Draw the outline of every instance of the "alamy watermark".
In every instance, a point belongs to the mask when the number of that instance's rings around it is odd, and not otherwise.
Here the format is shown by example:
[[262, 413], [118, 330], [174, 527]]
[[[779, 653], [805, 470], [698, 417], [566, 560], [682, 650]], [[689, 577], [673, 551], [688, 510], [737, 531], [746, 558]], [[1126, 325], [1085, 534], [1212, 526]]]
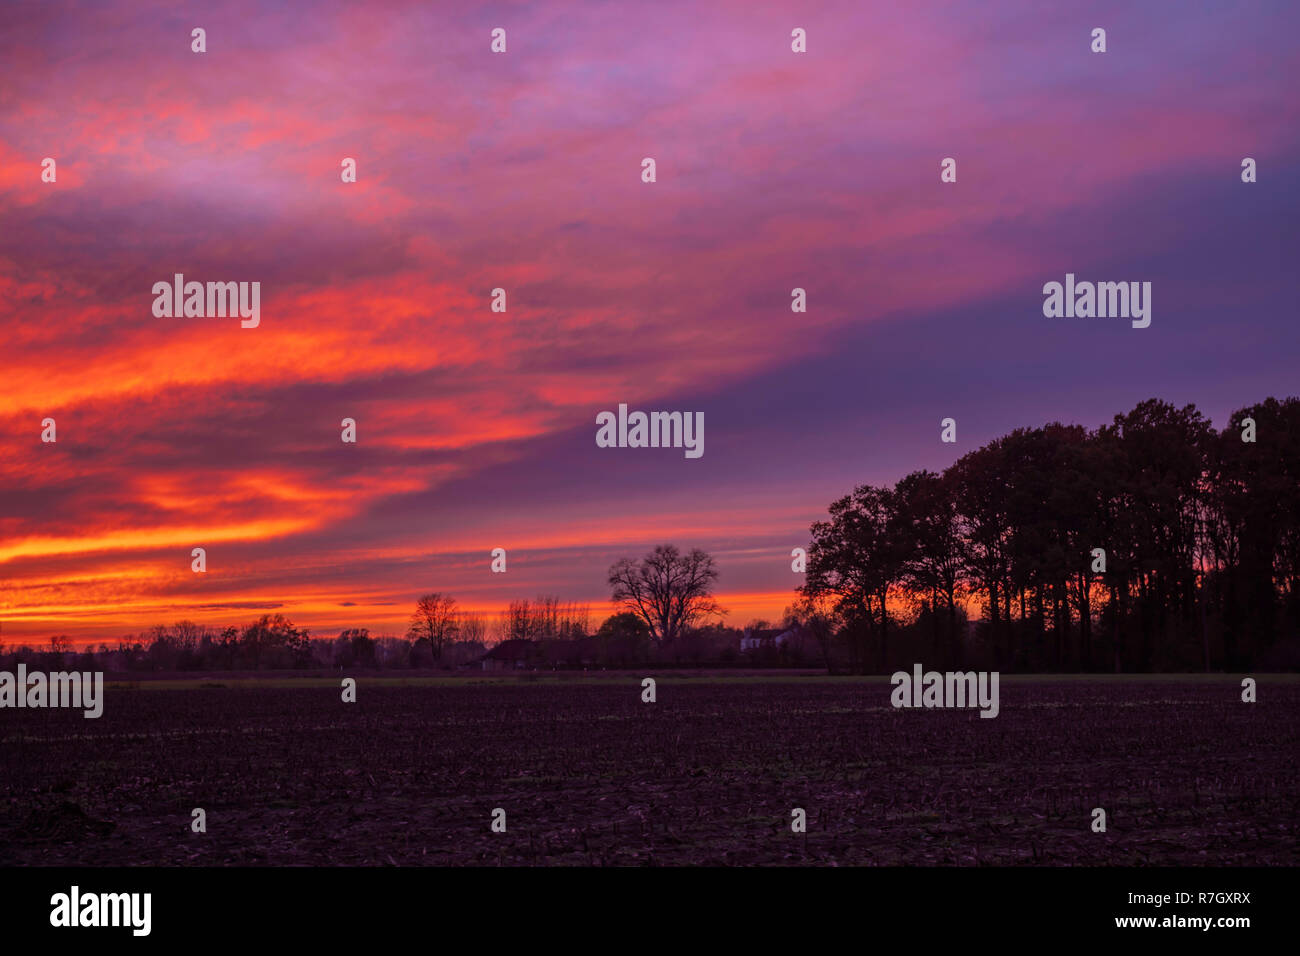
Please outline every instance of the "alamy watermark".
[[151, 931], [151, 893], [82, 893], [77, 885], [72, 885], [68, 893], [57, 893], [51, 896], [50, 924], [54, 927], [129, 927], [136, 937], [148, 936]]
[[16, 673], [0, 670], [0, 708], [83, 708], [85, 718], [98, 719], [103, 713], [103, 672], [55, 672], [48, 674], [37, 672], [28, 673], [25, 664], [18, 664]]
[[603, 411], [597, 414], [596, 423], [599, 427], [596, 436], [596, 445], [601, 448], [615, 447], [685, 448], [685, 458], [700, 458], [704, 451], [704, 412], [628, 412], [627, 404], [619, 404], [617, 415], [611, 411]]
[[1066, 273], [1065, 283], [1050, 281], [1043, 286], [1044, 297], [1043, 315], [1050, 318], [1068, 317], [1097, 318], [1115, 317], [1132, 319], [1132, 328], [1147, 328], [1151, 322], [1151, 282], [1076, 282], [1074, 273]]
[[154, 295], [153, 314], [157, 318], [184, 317], [241, 317], [241, 328], [257, 328], [260, 322], [260, 282], [211, 282], [203, 283], [196, 281], [185, 282], [183, 274], [176, 273], [171, 283], [164, 280], [155, 283], [151, 289]]
[[895, 672], [890, 679], [895, 688], [890, 695], [893, 708], [967, 708], [980, 707], [980, 718], [997, 718], [999, 711], [999, 672], [922, 672], [922, 664], [916, 663], [911, 674], [904, 671]]

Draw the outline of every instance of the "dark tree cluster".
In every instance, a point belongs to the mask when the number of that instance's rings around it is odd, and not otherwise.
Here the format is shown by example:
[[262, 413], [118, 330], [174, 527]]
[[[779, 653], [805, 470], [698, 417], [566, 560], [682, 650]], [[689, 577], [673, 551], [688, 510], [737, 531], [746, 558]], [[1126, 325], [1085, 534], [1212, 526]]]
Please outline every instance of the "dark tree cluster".
[[48, 648], [13, 647], [0, 656], [0, 661], [10, 665], [21, 662], [51, 670], [69, 667], [84, 670], [148, 671], [259, 670], [299, 668], [318, 665], [320, 642], [312, 639], [306, 629], [297, 628], [281, 613], [263, 616], [243, 628], [232, 626], [219, 630], [184, 620], [171, 626], [157, 625], [142, 635], [123, 638], [112, 645], [105, 643], [74, 652], [68, 637], [56, 636], [50, 639]]
[[[915, 471], [890, 487], [862, 486], [831, 504], [828, 519], [814, 524], [799, 612], [806, 625], [842, 643], [851, 670], [888, 672], [920, 660], [937, 666], [982, 663], [1012, 671], [1150, 671], [1292, 669], [1300, 665], [1300, 399], [1268, 400], [1236, 412], [1220, 432], [1196, 409], [1150, 399], [1096, 430], [1056, 423], [1013, 431], [960, 458], [942, 473]], [[984, 618], [974, 629], [964, 625], [968, 605]]]

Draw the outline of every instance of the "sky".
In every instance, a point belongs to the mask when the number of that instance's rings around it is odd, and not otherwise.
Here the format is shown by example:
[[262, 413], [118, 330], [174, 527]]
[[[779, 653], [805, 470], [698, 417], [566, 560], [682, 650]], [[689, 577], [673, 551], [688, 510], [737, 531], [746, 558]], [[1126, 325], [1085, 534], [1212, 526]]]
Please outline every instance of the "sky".
[[[1300, 9], [1289, 3], [495, 3], [106, 3], [7, 4], [0, 34], [0, 640], [36, 643], [57, 633], [96, 643], [185, 618], [218, 627], [277, 612], [325, 637], [347, 626], [400, 635], [420, 593], [446, 591], [470, 612], [495, 613], [513, 599], [549, 594], [609, 611], [608, 565], [666, 542], [714, 554], [727, 623], [779, 617], [801, 580], [789, 557], [835, 497], [924, 468], [937, 470], [1010, 429], [1062, 420], [1096, 427], [1148, 397], [1198, 405], [1221, 428], [1231, 411], [1267, 397], [1300, 394], [1296, 280], [1300, 202]], [[1042, 286], [1073, 271], [1080, 280], [1152, 282], [1151, 327], [1113, 318], [1045, 318]], [[181, 272], [190, 281], [260, 281], [260, 325], [222, 317], [155, 317], [152, 285]], [[704, 450], [596, 447], [596, 414], [618, 408], [704, 413]], [[507, 573], [490, 572], [491, 549], [506, 548]], [[492, 28], [506, 29], [507, 53], [490, 52]], [[940, 442], [942, 418], [957, 420], [957, 442]], [[1256, 159], [1258, 182], [1241, 182], [1242, 158]], [[791, 312], [793, 288], [807, 289], [807, 313]], [[956, 159], [957, 182], [939, 181], [943, 158]], [[357, 160], [357, 182], [341, 182], [342, 158]], [[356, 419], [357, 443], [341, 441], [341, 419]], [[807, 30], [807, 53], [791, 51], [793, 28]], [[490, 311], [493, 288], [506, 289], [507, 312]], [[191, 571], [192, 548], [206, 549], [207, 572]], [[206, 30], [206, 53], [191, 52], [192, 28]], [[1093, 28], [1106, 29], [1106, 53], [1091, 52]], [[642, 182], [642, 158], [656, 159], [656, 182]], [[56, 159], [56, 182], [41, 181], [43, 158]], [[44, 418], [55, 418], [57, 442], [41, 441]]]

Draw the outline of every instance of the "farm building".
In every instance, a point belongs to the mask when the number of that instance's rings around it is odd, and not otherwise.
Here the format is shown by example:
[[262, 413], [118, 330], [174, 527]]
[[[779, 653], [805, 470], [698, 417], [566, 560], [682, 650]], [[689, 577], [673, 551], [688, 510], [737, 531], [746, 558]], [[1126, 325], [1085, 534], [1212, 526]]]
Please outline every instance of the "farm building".
[[598, 641], [588, 638], [582, 639], [544, 641], [540, 648], [544, 662], [551, 667], [577, 667], [588, 666], [596, 663], [599, 647]]
[[763, 648], [780, 648], [797, 637], [797, 629], [756, 629], [746, 628], [742, 634], [740, 645], [741, 653], [757, 651]]
[[499, 643], [475, 662], [485, 671], [515, 670], [533, 666], [539, 654], [539, 643], [524, 639], [513, 639]]

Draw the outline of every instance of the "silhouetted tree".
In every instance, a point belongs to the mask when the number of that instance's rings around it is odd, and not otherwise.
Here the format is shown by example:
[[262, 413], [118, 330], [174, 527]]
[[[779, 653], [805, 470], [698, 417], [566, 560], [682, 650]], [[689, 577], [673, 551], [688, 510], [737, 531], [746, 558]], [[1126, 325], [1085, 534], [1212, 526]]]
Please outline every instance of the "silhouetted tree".
[[652, 633], [648, 624], [638, 614], [626, 611], [609, 616], [597, 630], [596, 636], [601, 662], [622, 664], [639, 662], [644, 659], [646, 649], [652, 639]]
[[408, 636], [418, 642], [427, 642], [435, 661], [441, 660], [443, 650], [448, 643], [456, 638], [459, 631], [459, 614], [454, 597], [437, 592], [433, 592], [423, 596], [419, 599], [408, 630]]
[[909, 587], [928, 596], [933, 626], [934, 651], [937, 657], [940, 648], [940, 605], [944, 608], [944, 637], [949, 658], [956, 661], [960, 656], [956, 601], [963, 571], [968, 557], [957, 510], [954, 478], [927, 471], [912, 472], [899, 481], [895, 490], [905, 548], [902, 567], [903, 576]]
[[658, 545], [641, 560], [622, 559], [610, 567], [608, 577], [613, 599], [643, 620], [660, 643], [671, 642], [708, 615], [722, 612], [711, 591], [718, 574], [714, 558], [697, 548], [684, 555], [673, 545]]
[[[980, 629], [994, 665], [1037, 670], [1108, 667], [1119, 671], [1249, 666], [1263, 655], [1288, 667], [1300, 661], [1300, 399], [1270, 400], [1234, 412], [1227, 428], [1219, 434], [1196, 408], [1149, 399], [1096, 430], [1056, 423], [1013, 431], [962, 457], [940, 475], [915, 471], [891, 487], [864, 486], [830, 504], [828, 520], [813, 524], [803, 598], [825, 603], [837, 629], [848, 641], [850, 666], [864, 668], [873, 642], [881, 668], [889, 662], [890, 596], [907, 597], [918, 612], [907, 628], [914, 643], [922, 621], [928, 630], [929, 654], [957, 662], [964, 651], [957, 629], [959, 594], [968, 593], [982, 602], [988, 622]], [[1254, 421], [1255, 442], [1241, 440], [1246, 418]]]
[[910, 524], [898, 508], [899, 500], [893, 489], [865, 485], [830, 505], [830, 521], [813, 524], [805, 582], [800, 592], [811, 599], [833, 597], [836, 612], [842, 616], [856, 650], [851, 664], [857, 669], [867, 670], [870, 643], [877, 648], [877, 667], [884, 669], [889, 661], [889, 592], [902, 581], [906, 559], [913, 551]]

